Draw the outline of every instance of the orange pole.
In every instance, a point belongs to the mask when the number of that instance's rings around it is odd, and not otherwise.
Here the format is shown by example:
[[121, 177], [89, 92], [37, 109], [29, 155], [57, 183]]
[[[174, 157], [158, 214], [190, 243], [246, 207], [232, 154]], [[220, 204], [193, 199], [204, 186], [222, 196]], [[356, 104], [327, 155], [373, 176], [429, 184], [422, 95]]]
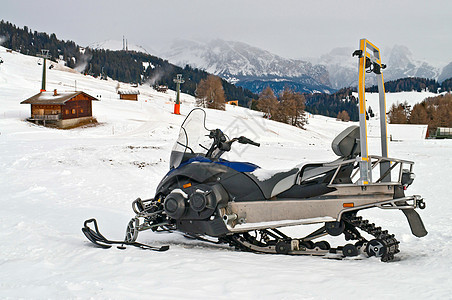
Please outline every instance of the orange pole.
[[174, 107], [174, 114], [175, 114], [179, 115], [180, 113], [180, 104], [176, 103]]

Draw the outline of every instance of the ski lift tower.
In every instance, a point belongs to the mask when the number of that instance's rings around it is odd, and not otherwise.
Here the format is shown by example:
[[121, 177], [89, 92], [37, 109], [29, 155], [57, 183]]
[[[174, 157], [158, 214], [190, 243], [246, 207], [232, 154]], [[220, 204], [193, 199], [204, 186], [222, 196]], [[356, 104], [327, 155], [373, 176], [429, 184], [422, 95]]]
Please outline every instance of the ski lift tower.
[[42, 57], [43, 59], [43, 67], [42, 80], [42, 84], [40, 92], [42, 92], [46, 91], [46, 59], [48, 59], [52, 56], [49, 55], [49, 50], [42, 49], [40, 54], [36, 55], [39, 57]]
[[382, 158], [386, 158], [380, 164], [380, 174], [381, 182], [391, 182], [391, 162], [388, 158], [388, 144], [387, 129], [386, 106], [385, 93], [383, 77], [381, 70], [386, 68], [386, 65], [381, 63], [380, 49], [366, 39], [360, 39], [360, 49], [353, 52], [352, 56], [358, 56], [359, 60], [359, 75], [358, 86], [359, 108], [360, 141], [361, 157], [359, 157], [360, 178], [357, 184], [366, 185], [372, 182], [372, 163], [368, 155], [367, 131], [366, 114], [365, 85], [365, 77], [366, 73], [375, 73], [377, 79], [379, 95], [380, 128], [381, 136], [381, 154]]
[[182, 78], [182, 74], [177, 74], [177, 77], [174, 79], [173, 80], [176, 84], [176, 91], [177, 93], [176, 98], [176, 102], [174, 108], [174, 114], [180, 115], [180, 84], [185, 82], [184, 81]]

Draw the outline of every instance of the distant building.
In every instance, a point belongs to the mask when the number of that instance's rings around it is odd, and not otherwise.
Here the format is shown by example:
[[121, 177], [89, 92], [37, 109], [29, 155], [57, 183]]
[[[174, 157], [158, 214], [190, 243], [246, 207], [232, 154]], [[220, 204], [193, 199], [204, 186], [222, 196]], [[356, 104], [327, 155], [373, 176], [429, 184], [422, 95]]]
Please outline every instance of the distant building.
[[231, 101], [227, 101], [226, 104], [233, 105], [239, 106], [238, 105], [238, 100], [233, 100]]
[[21, 102], [21, 104], [31, 104], [31, 117], [26, 120], [28, 120], [45, 126], [49, 126], [61, 128], [66, 128], [75, 127], [84, 124], [94, 122], [92, 115], [92, 101], [100, 101], [97, 99], [82, 91], [74, 92], [62, 92], [58, 93], [56, 89], [52, 92], [41, 92]]
[[164, 85], [155, 85], [154, 88], [156, 91], [166, 93], [168, 89], [168, 86]]
[[124, 91], [126, 90], [118, 90], [118, 93], [120, 97], [120, 99], [125, 100], [139, 101], [138, 100], [138, 95], [140, 94], [138, 90], [130, 90]]
[[437, 139], [452, 139], [452, 128], [440, 127], [438, 127], [434, 136], [433, 137]]

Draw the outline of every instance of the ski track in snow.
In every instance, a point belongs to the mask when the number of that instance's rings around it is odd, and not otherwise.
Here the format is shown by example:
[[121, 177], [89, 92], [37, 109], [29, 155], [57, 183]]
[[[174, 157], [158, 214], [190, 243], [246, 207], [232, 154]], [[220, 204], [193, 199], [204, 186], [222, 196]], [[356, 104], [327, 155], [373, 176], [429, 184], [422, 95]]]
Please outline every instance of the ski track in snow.
[[[87, 241], [80, 230], [84, 220], [94, 217], [98, 219], [101, 232], [110, 239], [122, 239], [127, 223], [133, 215], [130, 204], [136, 197], [151, 198], [158, 183], [168, 170], [170, 151], [184, 117], [194, 106], [194, 98], [182, 94], [182, 116], [172, 115], [171, 99], [175, 99], [173, 90], [164, 95], [147, 87], [140, 87], [140, 102], [117, 101], [115, 90], [117, 82], [100, 80], [63, 70], [48, 70], [47, 89], [70, 90], [77, 79], [77, 88], [95, 96], [101, 95], [101, 101], [93, 103], [93, 113], [100, 123], [95, 127], [61, 130], [40, 127], [23, 120], [29, 115], [30, 106], [18, 104], [40, 89], [41, 69], [35, 58], [7, 52], [0, 46], [0, 54], [5, 62], [0, 65], [0, 229], [0, 299], [52, 299], [91, 298], [133, 299], [137, 298], [190, 299], [345, 299], [363, 297], [390, 299], [450, 299], [452, 291], [451, 267], [452, 229], [452, 206], [449, 193], [452, 141], [434, 140], [390, 142], [390, 156], [415, 161], [416, 180], [408, 190], [409, 194], [421, 194], [426, 200], [427, 208], [420, 212], [429, 234], [423, 239], [413, 237], [402, 212], [371, 209], [360, 214], [395, 234], [401, 243], [397, 262], [383, 263], [377, 258], [334, 260], [305, 256], [268, 255], [238, 252], [226, 246], [218, 246], [185, 239], [179, 234], [141, 233], [138, 241], [157, 245], [170, 244], [170, 250], [161, 254], [129, 247], [125, 250], [96, 248]], [[232, 136], [244, 135], [262, 144], [260, 148], [238, 145], [226, 158], [253, 162], [266, 169], [287, 169], [306, 161], [328, 161], [336, 159], [330, 147], [333, 137], [350, 124], [319, 116], [312, 116], [306, 131], [262, 119], [259, 113], [228, 105], [226, 113], [207, 110], [207, 124], [209, 128], [221, 128]], [[297, 237], [317, 228], [311, 225], [286, 228], [285, 232]], [[345, 244], [342, 238], [330, 237], [329, 241], [337, 245]], [[378, 140], [371, 139], [371, 149], [378, 147]]]

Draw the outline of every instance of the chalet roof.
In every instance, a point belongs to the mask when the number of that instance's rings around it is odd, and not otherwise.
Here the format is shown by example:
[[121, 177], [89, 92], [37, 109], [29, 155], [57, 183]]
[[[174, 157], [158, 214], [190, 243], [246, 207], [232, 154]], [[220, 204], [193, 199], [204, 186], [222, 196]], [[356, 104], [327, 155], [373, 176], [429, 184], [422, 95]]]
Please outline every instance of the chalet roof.
[[21, 102], [21, 104], [29, 104], [60, 105], [64, 105], [68, 101], [77, 96], [83, 94], [91, 100], [98, 101], [98, 99], [86, 93], [81, 91], [73, 92], [59, 92], [55, 95], [54, 91], [50, 92], [41, 92]]
[[139, 90], [118, 90], [118, 94], [123, 95], [138, 95], [140, 94]]

